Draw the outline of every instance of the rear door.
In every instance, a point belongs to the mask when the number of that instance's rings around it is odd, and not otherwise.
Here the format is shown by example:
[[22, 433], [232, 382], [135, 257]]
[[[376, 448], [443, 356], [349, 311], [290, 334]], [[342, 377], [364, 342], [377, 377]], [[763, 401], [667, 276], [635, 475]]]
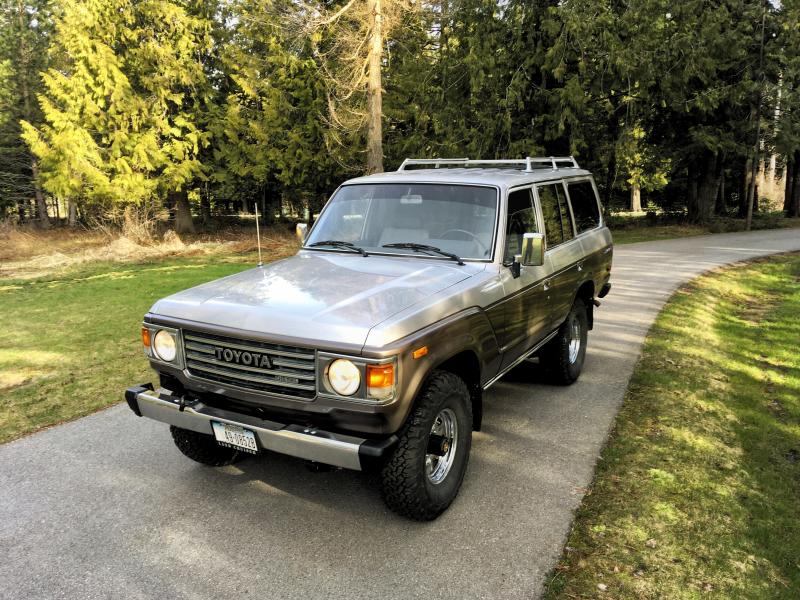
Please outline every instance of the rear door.
[[564, 321], [571, 307], [581, 274], [579, 262], [583, 255], [580, 241], [576, 239], [572, 215], [567, 200], [563, 182], [559, 181], [536, 185], [536, 197], [545, 231], [546, 242], [545, 263], [551, 274], [545, 282], [544, 288], [549, 297], [549, 330], [555, 329]]

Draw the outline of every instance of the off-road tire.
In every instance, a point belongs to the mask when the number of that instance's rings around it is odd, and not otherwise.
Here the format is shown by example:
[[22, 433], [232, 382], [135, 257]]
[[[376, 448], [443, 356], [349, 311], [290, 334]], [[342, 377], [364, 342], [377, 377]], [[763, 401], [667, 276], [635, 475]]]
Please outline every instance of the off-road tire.
[[[540, 363], [544, 369], [548, 380], [552, 383], [560, 385], [568, 385], [574, 383], [580, 376], [585, 358], [588, 333], [588, 322], [586, 306], [581, 298], [577, 298], [564, 322], [560, 327], [556, 336], [543, 347], [539, 354]], [[570, 345], [572, 326], [576, 321], [580, 326], [580, 347], [577, 358], [573, 361], [570, 360]]]
[[[399, 433], [399, 441], [391, 457], [381, 470], [381, 488], [384, 501], [391, 510], [403, 516], [420, 521], [429, 521], [436, 518], [449, 507], [459, 491], [468, 463], [471, 443], [472, 425], [472, 410], [470, 396], [465, 382], [454, 374], [443, 371], [434, 371], [428, 379], [418, 397], [406, 423]], [[437, 415], [445, 408], [451, 409], [455, 415], [457, 425], [455, 455], [452, 465], [443, 480], [437, 484], [430, 481], [425, 471], [425, 460], [432, 427]]]
[[237, 450], [219, 445], [212, 435], [208, 435], [170, 425], [170, 429], [175, 445], [184, 455], [197, 462], [214, 467], [229, 465], [242, 460], [246, 454]]

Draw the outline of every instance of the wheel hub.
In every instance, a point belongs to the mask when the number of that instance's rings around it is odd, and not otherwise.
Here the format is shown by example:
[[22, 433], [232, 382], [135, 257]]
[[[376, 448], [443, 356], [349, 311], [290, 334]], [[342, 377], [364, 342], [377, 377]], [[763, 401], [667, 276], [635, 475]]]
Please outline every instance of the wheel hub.
[[577, 360], [581, 348], [582, 338], [581, 323], [577, 317], [573, 316], [571, 320], [569, 330], [570, 334], [569, 341], [569, 363], [574, 364]]
[[452, 409], [446, 408], [440, 411], [433, 423], [429, 437], [427, 451], [425, 459], [425, 472], [429, 481], [434, 484], [439, 484], [446, 478], [450, 471], [454, 462], [457, 444], [457, 437], [458, 427], [455, 413]]

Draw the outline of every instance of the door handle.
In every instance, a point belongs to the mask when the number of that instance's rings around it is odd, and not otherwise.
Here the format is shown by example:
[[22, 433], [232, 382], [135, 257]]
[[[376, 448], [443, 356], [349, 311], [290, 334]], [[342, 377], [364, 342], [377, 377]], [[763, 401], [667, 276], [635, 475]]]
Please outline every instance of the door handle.
[[583, 269], [583, 264], [584, 263], [580, 262], [578, 263], [577, 264], [577, 269], [580, 273]]
[[543, 283], [543, 287], [544, 291], [548, 291], [551, 287], [552, 282], [551, 279], [545, 279]]

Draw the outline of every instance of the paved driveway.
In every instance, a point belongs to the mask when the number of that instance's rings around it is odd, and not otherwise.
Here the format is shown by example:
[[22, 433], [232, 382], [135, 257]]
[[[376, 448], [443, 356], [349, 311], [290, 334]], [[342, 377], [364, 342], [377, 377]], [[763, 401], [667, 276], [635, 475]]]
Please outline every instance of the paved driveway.
[[419, 524], [396, 517], [384, 508], [374, 481], [364, 474], [346, 471], [312, 474], [297, 460], [275, 454], [217, 470], [196, 465], [178, 454], [164, 425], [134, 417], [126, 407], [119, 406], [0, 447], [0, 597], [9, 598], [404, 598], [530, 598], [539, 595], [546, 575], [559, 556], [574, 511], [592, 477], [594, 465], [619, 406], [645, 336], [660, 307], [678, 285], [707, 269], [755, 256], [800, 249], [800, 229], [702, 237], [619, 247], [615, 255], [612, 293], [599, 309], [583, 376], [570, 388], [553, 388], [535, 382], [530, 368], [520, 367], [496, 384], [486, 396], [485, 430], [474, 435], [472, 460], [460, 495], [449, 511], [433, 523]]

